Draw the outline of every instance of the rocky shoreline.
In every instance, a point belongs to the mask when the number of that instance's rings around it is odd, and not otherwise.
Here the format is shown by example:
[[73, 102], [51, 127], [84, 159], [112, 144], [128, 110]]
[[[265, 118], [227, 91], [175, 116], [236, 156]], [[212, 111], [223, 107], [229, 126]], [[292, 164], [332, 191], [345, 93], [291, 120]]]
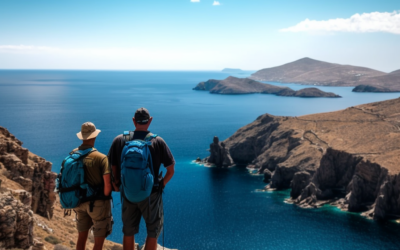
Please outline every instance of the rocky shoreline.
[[216, 137], [210, 147], [210, 156], [202, 161], [220, 167], [228, 167], [236, 164], [256, 169], [260, 174], [264, 174], [264, 181], [268, 183], [267, 189], [286, 189], [291, 188], [291, 202], [301, 207], [308, 208], [317, 208], [325, 204], [330, 204], [351, 212], [362, 212], [364, 216], [378, 220], [400, 219], [400, 98], [392, 100], [362, 105], [334, 112], [295, 117], [282, 117], [266, 114], [259, 117], [252, 123], [239, 129], [235, 134], [221, 143]]

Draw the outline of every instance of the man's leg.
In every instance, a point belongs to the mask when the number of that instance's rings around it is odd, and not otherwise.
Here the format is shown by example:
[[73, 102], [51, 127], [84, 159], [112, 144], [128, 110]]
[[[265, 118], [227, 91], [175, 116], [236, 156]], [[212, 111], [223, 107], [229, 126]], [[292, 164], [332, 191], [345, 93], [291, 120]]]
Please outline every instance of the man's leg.
[[111, 214], [111, 205], [110, 200], [98, 200], [93, 203], [93, 208], [91, 212], [89, 207], [89, 214], [93, 221], [93, 225], [94, 245], [93, 250], [102, 250], [105, 239], [112, 232], [113, 220]]
[[89, 231], [93, 224], [92, 220], [87, 212], [87, 207], [88, 203], [82, 203], [81, 205], [74, 209], [74, 210], [76, 214], [76, 224], [78, 232], [78, 239], [76, 247], [77, 250], [85, 250], [86, 248], [86, 244], [88, 236]]
[[79, 232], [78, 235], [78, 239], [76, 249], [79, 250], [85, 250], [86, 248], [86, 243], [88, 235], [88, 232], [90, 231], [86, 231], [82, 232]]
[[137, 249], [134, 249], [135, 243], [134, 236], [125, 236], [124, 234], [123, 241], [123, 250], [135, 250]]
[[157, 238], [155, 238], [147, 237], [146, 239], [145, 250], [157, 250]]
[[94, 237], [94, 245], [93, 250], [102, 250], [105, 239], [105, 237]]
[[142, 212], [145, 222], [146, 222], [147, 234], [145, 250], [157, 250], [157, 239], [162, 231], [164, 218], [163, 211], [163, 204], [162, 197], [161, 193], [152, 193], [150, 197], [150, 205], [148, 200], [142, 204]]
[[122, 230], [124, 235], [123, 240], [123, 250], [133, 250], [135, 246], [135, 240], [134, 235], [139, 232], [139, 226], [141, 217], [141, 213], [136, 203], [131, 203], [124, 199], [123, 197], [122, 204], [122, 216], [123, 230]]

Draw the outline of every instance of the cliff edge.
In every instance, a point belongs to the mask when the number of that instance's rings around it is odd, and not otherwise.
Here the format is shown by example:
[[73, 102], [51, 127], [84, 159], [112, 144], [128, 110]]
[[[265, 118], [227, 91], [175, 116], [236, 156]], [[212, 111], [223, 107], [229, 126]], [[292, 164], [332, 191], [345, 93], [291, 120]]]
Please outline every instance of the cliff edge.
[[[246, 166], [257, 169], [259, 173], [265, 173], [265, 181], [269, 183], [268, 188], [275, 189], [282, 189], [291, 188], [291, 201], [302, 207], [319, 207], [327, 203], [335, 205], [344, 210], [358, 212], [364, 212], [364, 215], [376, 219], [400, 219], [400, 98], [391, 100], [352, 107], [340, 111], [295, 117], [282, 117], [266, 114], [259, 117], [252, 123], [239, 129], [235, 134], [222, 142], [215, 140], [208, 162], [224, 167], [234, 164]], [[231, 163], [228, 161], [223, 159], [231, 159]], [[223, 149], [218, 145], [223, 144]]]

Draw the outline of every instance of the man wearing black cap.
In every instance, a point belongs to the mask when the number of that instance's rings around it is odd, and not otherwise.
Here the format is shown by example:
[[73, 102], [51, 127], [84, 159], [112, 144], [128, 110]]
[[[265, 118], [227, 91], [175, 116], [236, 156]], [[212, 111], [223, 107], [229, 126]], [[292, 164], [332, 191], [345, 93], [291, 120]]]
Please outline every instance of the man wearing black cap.
[[[145, 250], [157, 250], [157, 239], [160, 234], [163, 227], [163, 213], [162, 190], [172, 177], [174, 173], [174, 169], [175, 161], [169, 148], [165, 142], [161, 137], [157, 136], [151, 139], [150, 149], [154, 173], [154, 186], [149, 199], [135, 203], [130, 202], [123, 197], [122, 200], [122, 215], [124, 239], [123, 240], [123, 246], [124, 250], [134, 250], [134, 235], [139, 232], [139, 226], [142, 215], [146, 223], [147, 233], [146, 245]], [[119, 191], [121, 184], [121, 155], [125, 145], [126, 140], [144, 140], [152, 135], [148, 129], [153, 119], [146, 108], [139, 108], [135, 113], [133, 120], [136, 129], [130, 132], [128, 136], [120, 135], [114, 139], [108, 154], [109, 161], [111, 165], [114, 178], [113, 186], [115, 191]], [[162, 163], [167, 170], [164, 178], [157, 178]]]

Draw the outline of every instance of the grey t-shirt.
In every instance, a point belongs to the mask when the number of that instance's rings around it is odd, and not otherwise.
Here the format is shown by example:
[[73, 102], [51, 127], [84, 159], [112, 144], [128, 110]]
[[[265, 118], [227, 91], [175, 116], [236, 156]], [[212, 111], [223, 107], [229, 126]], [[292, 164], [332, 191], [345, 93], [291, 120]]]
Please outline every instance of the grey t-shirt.
[[[156, 186], [158, 183], [158, 172], [159, 174], [161, 164], [163, 164], [166, 168], [174, 164], [175, 162], [174, 158], [168, 146], [165, 142], [161, 137], [157, 136], [151, 140], [151, 146], [149, 146], [152, 158], [154, 172], [155, 184]], [[120, 173], [121, 157], [122, 151], [125, 145], [125, 141], [122, 134], [115, 137], [108, 153], [108, 159], [111, 166], [116, 166], [116, 180], [120, 181]], [[143, 140], [150, 132], [148, 131], [135, 131], [132, 139], [139, 139]]]

